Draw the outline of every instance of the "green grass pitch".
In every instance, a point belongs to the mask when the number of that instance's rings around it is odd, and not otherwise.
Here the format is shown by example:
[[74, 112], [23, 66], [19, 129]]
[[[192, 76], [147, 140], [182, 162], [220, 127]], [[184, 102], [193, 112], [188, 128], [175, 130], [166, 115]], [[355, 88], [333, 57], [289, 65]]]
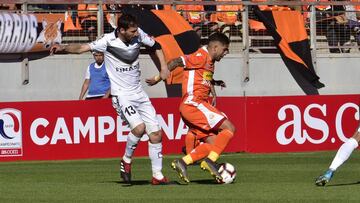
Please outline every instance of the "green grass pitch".
[[7, 162], [0, 163], [0, 202], [141, 202], [145, 203], [152, 202], [204, 202], [208, 203], [217, 202], [347, 202], [360, 200], [360, 152], [354, 152], [350, 160], [339, 169], [335, 174], [332, 181], [325, 187], [316, 187], [313, 180], [328, 167], [335, 153], [331, 152], [296, 153], [254, 154], [241, 153], [233, 154], [227, 154], [221, 157], [220, 162], [230, 162], [237, 168], [237, 178], [235, 183], [227, 185], [216, 184], [208, 173], [202, 171], [198, 165], [188, 167], [189, 175], [192, 182], [187, 185], [178, 184], [179, 180], [175, 172], [170, 167], [170, 162], [180, 156], [167, 156], [164, 160], [164, 173], [173, 181], [173, 185], [161, 186], [152, 186], [148, 183], [151, 177], [150, 162], [147, 158], [136, 158], [133, 163], [133, 175], [134, 185], [128, 186], [122, 184], [119, 178], [119, 159], [82, 160], [74, 161]]

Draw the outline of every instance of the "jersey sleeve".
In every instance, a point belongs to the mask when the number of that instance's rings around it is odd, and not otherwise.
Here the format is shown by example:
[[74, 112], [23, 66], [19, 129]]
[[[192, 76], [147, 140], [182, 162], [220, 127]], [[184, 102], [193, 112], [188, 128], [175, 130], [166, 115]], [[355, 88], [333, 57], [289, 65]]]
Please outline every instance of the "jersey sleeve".
[[85, 77], [85, 79], [90, 79], [90, 66], [88, 66], [86, 70]]
[[184, 68], [187, 69], [195, 69], [204, 68], [206, 63], [206, 56], [205, 56], [199, 52], [195, 52], [195, 53], [189, 55], [185, 55], [181, 57], [185, 66]]
[[155, 40], [142, 30], [143, 29], [138, 28], [139, 36], [139, 41], [143, 44], [147, 46], [151, 47], [155, 44]]
[[103, 37], [90, 43], [89, 44], [90, 47], [92, 51], [96, 51], [94, 50], [101, 52], [105, 52], [107, 47], [107, 40], [106, 36], [103, 36]]

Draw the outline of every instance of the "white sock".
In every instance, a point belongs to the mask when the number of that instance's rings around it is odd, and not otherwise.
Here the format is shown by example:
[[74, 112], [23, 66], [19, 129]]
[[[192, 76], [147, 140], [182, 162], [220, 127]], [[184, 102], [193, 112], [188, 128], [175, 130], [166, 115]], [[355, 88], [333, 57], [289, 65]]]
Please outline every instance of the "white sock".
[[342, 145], [339, 149], [332, 162], [329, 168], [334, 171], [346, 161], [350, 156], [354, 149], [355, 149], [358, 147], [358, 143], [354, 138], [350, 138], [344, 143]]
[[129, 133], [127, 136], [127, 141], [125, 151], [125, 155], [124, 153], [123, 160], [127, 163], [131, 163], [131, 159], [135, 150], [140, 139], [141, 138], [137, 137], [130, 132]]
[[162, 169], [162, 143], [153, 144], [149, 142], [148, 143], [149, 155], [151, 162], [152, 167], [153, 177], [159, 180], [163, 179], [164, 177], [161, 171]]

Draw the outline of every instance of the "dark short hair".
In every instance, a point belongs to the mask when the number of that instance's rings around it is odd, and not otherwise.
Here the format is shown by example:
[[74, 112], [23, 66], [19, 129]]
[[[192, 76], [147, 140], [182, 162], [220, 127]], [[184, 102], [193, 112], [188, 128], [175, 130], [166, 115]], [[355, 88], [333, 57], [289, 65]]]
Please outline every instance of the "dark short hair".
[[138, 26], [138, 23], [136, 17], [130, 14], [123, 13], [119, 18], [118, 21], [118, 25], [117, 29], [118, 29], [122, 28], [126, 30], [130, 27], [134, 27]]
[[228, 45], [230, 44], [230, 40], [225, 34], [218, 32], [214, 32], [216, 33], [211, 34], [208, 39], [209, 43], [212, 42], [217, 41], [223, 44], [224, 45]]
[[98, 51], [99, 50], [96, 50], [92, 51], [93, 56], [94, 55], [96, 54], [100, 54], [104, 55], [104, 52]]

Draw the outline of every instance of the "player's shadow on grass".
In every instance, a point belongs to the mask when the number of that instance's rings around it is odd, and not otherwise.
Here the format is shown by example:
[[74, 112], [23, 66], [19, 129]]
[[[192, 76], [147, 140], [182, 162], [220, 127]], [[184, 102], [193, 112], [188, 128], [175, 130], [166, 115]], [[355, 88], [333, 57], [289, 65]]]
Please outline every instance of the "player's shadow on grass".
[[203, 179], [199, 180], [191, 180], [192, 183], [200, 184], [204, 184], [209, 185], [214, 184], [218, 185], [219, 184], [214, 181], [215, 180], [209, 179]]
[[131, 184], [128, 184], [122, 181], [117, 181], [118, 184], [121, 184], [122, 187], [128, 187], [137, 185], [141, 186], [139, 185], [149, 185], [150, 183], [149, 181], [145, 180], [133, 180], [132, 179]]
[[347, 183], [343, 183], [337, 184], [326, 185], [326, 187], [332, 187], [343, 186], [347, 186], [360, 184], [360, 181], [356, 181], [358, 182]]
[[[131, 184], [128, 184], [122, 181], [107, 181], [109, 182], [119, 184], [123, 187], [139, 186], [144, 185], [151, 185], [151, 182], [147, 180], [135, 180], [131, 181]], [[218, 185], [218, 183], [214, 182], [216, 181], [209, 179], [210, 180], [206, 180], [202, 179], [203, 180], [191, 180], [190, 184], [193, 183], [197, 184], [210, 185]], [[189, 185], [181, 181], [171, 181], [166, 185], [177, 185], [184, 186]]]
[[[128, 184], [122, 181], [111, 181], [118, 184], [119, 184], [123, 187], [139, 186], [144, 185], [151, 185], [151, 182], [147, 180], [135, 180], [131, 181], [131, 184]], [[166, 185], [184, 185], [180, 183], [181, 182], [175, 181], [171, 181]]]

